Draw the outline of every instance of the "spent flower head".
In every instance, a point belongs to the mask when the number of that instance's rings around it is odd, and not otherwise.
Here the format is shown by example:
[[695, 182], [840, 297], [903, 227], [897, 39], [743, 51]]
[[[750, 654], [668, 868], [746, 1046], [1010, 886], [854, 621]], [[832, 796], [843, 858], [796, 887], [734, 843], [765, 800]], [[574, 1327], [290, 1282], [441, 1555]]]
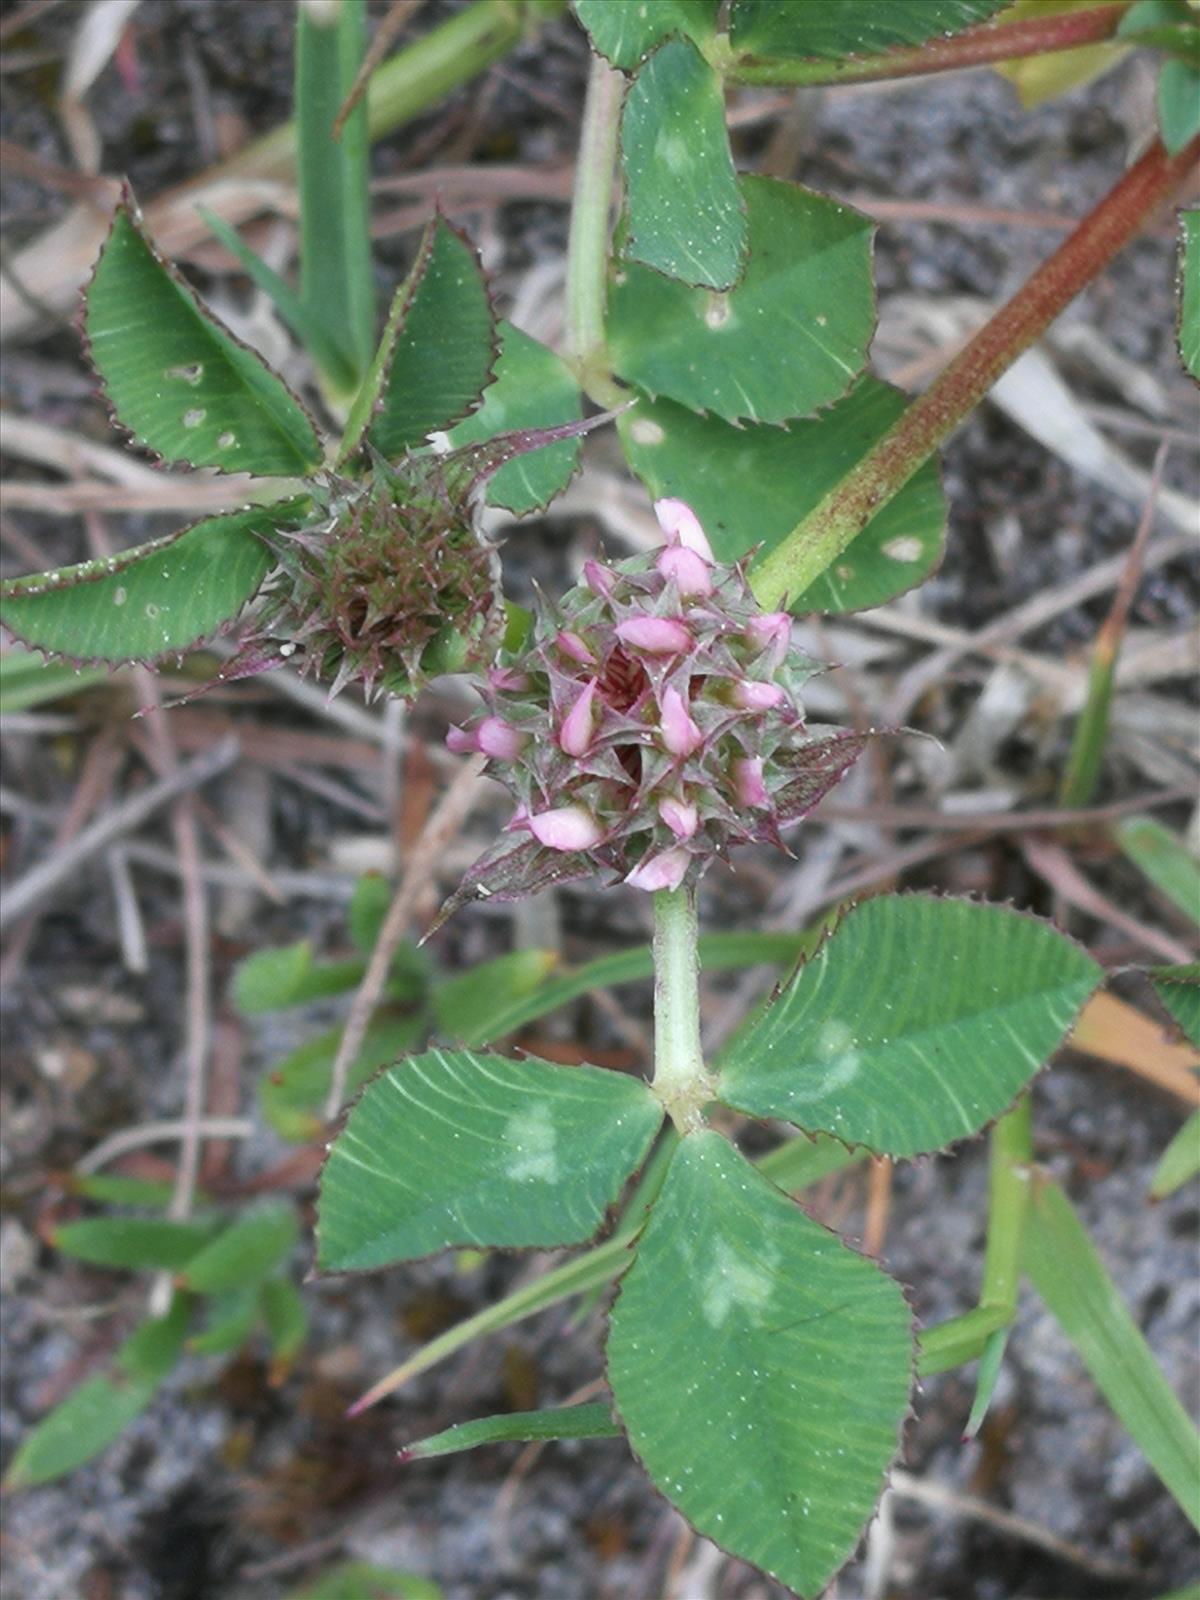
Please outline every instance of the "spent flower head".
[[614, 563], [586, 562], [583, 581], [554, 604], [540, 600], [527, 644], [502, 658], [476, 685], [486, 705], [485, 716], [448, 736], [451, 749], [487, 754], [489, 772], [511, 789], [517, 805], [503, 838], [474, 865], [443, 914], [472, 897], [516, 898], [551, 883], [605, 869], [650, 892], [696, 882], [716, 856], [743, 841], [783, 845], [781, 829], [813, 807], [855, 761], [870, 735], [844, 731], [810, 734], [798, 691], [815, 666], [791, 645], [790, 619], [785, 613], [761, 611], [748, 586], [743, 565], [718, 563], [695, 513], [682, 501], [666, 499], [655, 506], [667, 543], [655, 553]]

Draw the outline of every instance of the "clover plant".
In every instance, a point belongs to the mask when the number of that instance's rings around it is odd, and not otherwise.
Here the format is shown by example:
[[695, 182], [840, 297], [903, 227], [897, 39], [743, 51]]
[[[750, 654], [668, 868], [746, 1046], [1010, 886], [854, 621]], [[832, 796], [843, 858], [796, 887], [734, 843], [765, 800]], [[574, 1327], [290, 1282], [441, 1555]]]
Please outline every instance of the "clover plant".
[[[84, 296], [86, 346], [117, 424], [165, 463], [248, 475], [245, 506], [118, 555], [4, 584], [2, 621], [24, 643], [79, 663], [159, 662], [232, 630], [226, 679], [291, 663], [337, 689], [410, 696], [439, 671], [469, 672], [484, 708], [449, 744], [482, 755], [515, 799], [512, 818], [442, 911], [595, 875], [649, 894], [654, 917], [655, 1053], [649, 1078], [494, 1053], [482, 1046], [516, 1027], [525, 1001], [498, 970], [430, 1013], [428, 976], [403, 957], [393, 979], [408, 998], [364, 1052], [363, 1072], [411, 1048], [368, 1081], [332, 1142], [319, 1185], [317, 1271], [372, 1271], [455, 1247], [549, 1248], [593, 1241], [639, 1171], [615, 1234], [463, 1337], [620, 1276], [604, 1343], [609, 1402], [466, 1424], [405, 1450], [410, 1458], [502, 1439], [625, 1435], [655, 1484], [697, 1530], [805, 1596], [816, 1596], [856, 1548], [901, 1446], [916, 1373], [985, 1357], [981, 1405], [994, 1382], [1022, 1265], [1072, 1331], [1102, 1275], [1062, 1196], [1032, 1170], [1026, 1090], [1104, 978], [1095, 960], [1049, 924], [1010, 908], [924, 894], [885, 895], [848, 908], [804, 941], [801, 963], [713, 1061], [700, 1042], [698, 887], [717, 859], [746, 841], [790, 848], [784, 833], [829, 791], [875, 735], [814, 726], [800, 697], [815, 664], [792, 648], [790, 616], [873, 607], [922, 581], [941, 559], [946, 515], [935, 449], [996, 378], [1176, 187], [1196, 154], [1197, 13], [1182, 0], [1096, 7], [994, 25], [1002, 0], [574, 0], [593, 52], [571, 226], [565, 356], [498, 322], [471, 243], [435, 214], [374, 341], [361, 104], [336, 144], [330, 124], [362, 55], [362, 4], [300, 8], [301, 287], [294, 292], [213, 220], [309, 350], [334, 431], [326, 436], [284, 381], [221, 324], [157, 249], [127, 191]], [[1163, 137], [918, 401], [867, 371], [875, 313], [869, 220], [798, 183], [737, 172], [725, 127], [729, 84], [858, 81], [1053, 52], [1119, 35], [1161, 53]], [[793, 1203], [785, 1188], [865, 1154], [904, 1160], [946, 1149], [994, 1124], [992, 1233], [981, 1306], [919, 1341], [902, 1286]], [[608, 412], [664, 531], [655, 553], [588, 563], [577, 585], [525, 612], [504, 599], [500, 554], [479, 527], [484, 502], [524, 515], [546, 507], [576, 472], [586, 399]], [[252, 1326], [291, 1234], [251, 1212], [231, 1229], [272, 1245], [250, 1271], [192, 1281], [228, 1240], [208, 1223], [81, 1221], [58, 1234], [74, 1254], [115, 1264], [113, 1228], [142, 1230], [121, 1261], [180, 1273], [175, 1308], [117, 1363], [133, 1377], [92, 1401], [133, 1411], [181, 1344], [191, 1293], [214, 1295], [209, 1347]], [[1125, 1332], [1157, 1409], [1156, 1432], [1114, 1398], [1168, 1486], [1186, 1503], [1195, 1486], [1194, 1433], [1130, 1327]], [[328, 979], [303, 945], [254, 959], [239, 987], [249, 1009], [356, 983], [363, 963]], [[288, 1137], [313, 1137], [335, 1035], [305, 1058], [267, 1113]], [[752, 1163], [729, 1135], [739, 1117], [797, 1129], [782, 1158]], [[1184, 218], [1182, 354], [1196, 373], [1197, 223]], [[1196, 972], [1172, 968], [1153, 980], [1183, 1026], [1195, 1030]], [[13, 1480], [31, 1482], [53, 1418], [28, 1443]], [[365, 1398], [374, 1399], [441, 1352], [433, 1347]], [[537, 1012], [543, 964], [524, 988]], [[614, 172], [622, 200], [610, 231]]]

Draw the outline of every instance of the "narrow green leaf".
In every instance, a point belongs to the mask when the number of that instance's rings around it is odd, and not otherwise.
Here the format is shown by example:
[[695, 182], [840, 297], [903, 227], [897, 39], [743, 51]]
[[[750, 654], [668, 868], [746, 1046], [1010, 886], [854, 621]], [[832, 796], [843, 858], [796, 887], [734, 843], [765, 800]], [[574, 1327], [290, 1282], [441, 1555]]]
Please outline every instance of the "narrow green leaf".
[[1189, 1519], [1200, 1528], [1200, 1438], [1162, 1372], [1084, 1228], [1058, 1184], [1039, 1175], [1036, 1179], [1025, 1235], [1024, 1267], [1038, 1292], [1071, 1341], [1101, 1392]]
[[1164, 62], [1160, 72], [1158, 88], [1158, 109], [1160, 130], [1163, 144], [1170, 155], [1178, 154], [1200, 131], [1200, 70], [1188, 61], [1173, 57]]
[[[734, 561], [761, 546], [761, 555], [769, 554], [883, 434], [907, 404], [900, 392], [869, 376], [820, 416], [778, 426], [733, 426], [716, 417], [703, 418], [676, 403], [642, 398], [618, 419], [618, 429], [629, 465], [656, 497], [681, 497], [695, 508], [720, 561]], [[795, 613], [839, 613], [877, 606], [923, 581], [939, 564], [944, 546], [946, 507], [936, 463], [930, 461], [879, 512], [842, 556], [790, 604]]]
[[913, 1349], [910, 1315], [900, 1288], [871, 1261], [851, 1251], [763, 1178], [718, 1134], [709, 1130], [682, 1139], [611, 1313], [607, 1366], [616, 1407], [633, 1446], [655, 1482], [701, 1534], [768, 1572], [802, 1596], [815, 1596], [851, 1553], [881, 1491], [908, 1407]]
[[897, 1157], [912, 1156], [972, 1135], [1006, 1108], [1055, 1049], [1104, 974], [1088, 954], [1047, 924], [1008, 908], [916, 894], [878, 897], [855, 908], [761, 1017], [735, 1041], [717, 1084], [723, 1103], [754, 1115], [776, 1117]]
[[[581, 393], [576, 378], [554, 352], [506, 322], [499, 323], [500, 350], [493, 381], [484, 392], [481, 406], [449, 432], [448, 441], [452, 450], [508, 432], [548, 428], [578, 420], [582, 414]], [[549, 444], [515, 458], [489, 478], [485, 491], [486, 502], [521, 516], [543, 508], [566, 488], [578, 465], [581, 443], [577, 437]]]
[[1161, 966], [1150, 970], [1149, 977], [1158, 997], [1192, 1044], [1200, 1050], [1200, 963], [1186, 963], [1170, 966]]
[[1181, 1187], [1200, 1172], [1200, 1109], [1192, 1113], [1167, 1146], [1154, 1171], [1149, 1192], [1153, 1199], [1161, 1200]]
[[963, 1434], [964, 1442], [975, 1438], [979, 1432], [991, 1403], [997, 1383], [1010, 1330], [1005, 1327], [994, 1330], [988, 1335], [981, 1355], [975, 1395]]
[[255, 1286], [245, 1286], [216, 1296], [210, 1301], [204, 1329], [187, 1340], [187, 1351], [200, 1355], [223, 1354], [240, 1349], [251, 1336], [258, 1318], [259, 1297]]
[[[652, 948], [647, 944], [616, 952], [551, 978], [527, 997], [517, 997], [496, 1008], [475, 1033], [463, 1036], [464, 1044], [481, 1045], [506, 1037], [545, 1015], [593, 991], [653, 977]], [[701, 965], [705, 971], [722, 971], [795, 960], [807, 948], [814, 948], [820, 937], [819, 928], [799, 935], [784, 933], [702, 934], [698, 942]]]
[[366, 373], [371, 357], [375, 321], [369, 221], [367, 109], [365, 95], [345, 123], [339, 140], [334, 138], [332, 125], [355, 78], [365, 49], [365, 9], [363, 0], [344, 0], [334, 9], [300, 5], [296, 28], [295, 89], [301, 228], [301, 300], [309, 322], [329, 330], [342, 361], [328, 375], [337, 389], [352, 394]]
[[39, 653], [14, 648], [0, 652], [0, 715], [11, 714], [73, 696], [107, 678], [109, 673], [102, 669], [80, 669], [64, 664], [49, 662]]
[[564, 1439], [620, 1437], [621, 1429], [613, 1422], [609, 1407], [602, 1403], [583, 1403], [567, 1406], [491, 1416], [456, 1425], [405, 1447], [399, 1452], [401, 1461], [423, 1459], [460, 1452], [495, 1443], [549, 1441]]
[[191, 1297], [177, 1294], [166, 1317], [142, 1323], [117, 1351], [112, 1375], [88, 1378], [37, 1424], [20, 1445], [3, 1483], [6, 1490], [29, 1488], [62, 1477], [106, 1449], [145, 1408], [180, 1356], [191, 1311]]
[[[145, 1179], [123, 1174], [109, 1173], [74, 1174], [69, 1175], [68, 1186], [72, 1194], [106, 1204], [156, 1210], [165, 1208], [170, 1204], [175, 1185], [170, 1181]], [[199, 1204], [208, 1204], [208, 1197], [203, 1190], [197, 1190], [196, 1199]]]
[[213, 1234], [212, 1225], [159, 1218], [103, 1217], [62, 1224], [54, 1230], [53, 1241], [56, 1248], [74, 1258], [105, 1267], [128, 1269], [180, 1270], [206, 1247]]
[[126, 550], [105, 560], [91, 561], [0, 584], [0, 621], [27, 645], [74, 660], [119, 663], [154, 660], [192, 648], [231, 623], [258, 590], [275, 561], [265, 541], [280, 526], [297, 519], [309, 502], [297, 500], [273, 507], [257, 507], [200, 521], [173, 534]]
[[86, 292], [84, 326], [91, 357], [116, 417], [135, 439], [167, 461], [268, 475], [304, 475], [321, 464], [322, 447], [306, 411], [280, 378], [206, 310], [176, 271], [158, 255], [129, 201], [119, 207]]
[[380, 345], [350, 415], [338, 459], [345, 461], [365, 437], [389, 461], [425, 443], [432, 432], [447, 429], [475, 408], [494, 375], [497, 341], [489, 293], [477, 255], [467, 240], [439, 214], [427, 226], [412, 269], [394, 297]]
[[762, 1175], [786, 1193], [794, 1194], [827, 1176], [861, 1163], [867, 1156], [866, 1150], [850, 1150], [840, 1141], [830, 1136], [819, 1134], [815, 1136], [802, 1135], [788, 1139], [774, 1150], [756, 1160], [754, 1164]]
[[411, 1573], [365, 1561], [352, 1560], [340, 1564], [300, 1590], [293, 1591], [288, 1600], [444, 1600], [443, 1591], [435, 1584]]
[[216, 238], [235, 256], [255, 285], [269, 297], [280, 316], [336, 390], [354, 390], [358, 377], [347, 355], [340, 349], [328, 330], [285, 280], [245, 243], [230, 224], [206, 207], [196, 208]]
[[275, 1276], [261, 1285], [261, 1306], [271, 1347], [273, 1376], [278, 1377], [288, 1370], [295, 1361], [308, 1338], [309, 1320], [303, 1296], [289, 1278]]
[[[340, 1025], [320, 1033], [295, 1049], [260, 1081], [259, 1097], [265, 1119], [284, 1140], [302, 1143], [318, 1138], [324, 1127], [323, 1107], [329, 1092], [333, 1064], [343, 1031]], [[401, 1011], [385, 1006], [377, 1012], [367, 1031], [363, 1044], [347, 1075], [347, 1094], [353, 1094], [371, 1075], [425, 1038], [428, 1026], [421, 1011]]]
[[765, 177], [742, 177], [738, 184], [746, 209], [750, 255], [743, 278], [727, 294], [692, 287], [630, 262], [620, 267], [612, 283], [608, 306], [609, 348], [615, 372], [655, 397], [665, 397], [698, 412], [712, 412], [729, 422], [779, 423], [826, 407], [846, 393], [865, 366], [875, 318], [871, 255], [874, 223], [851, 208], [792, 183]]
[[1140, 815], [1125, 818], [1116, 825], [1116, 838], [1123, 852], [1167, 899], [1200, 927], [1200, 863], [1182, 840], [1154, 818]]
[[215, 1294], [258, 1284], [288, 1256], [298, 1237], [298, 1225], [294, 1205], [287, 1202], [260, 1206], [242, 1214], [201, 1251], [190, 1258], [183, 1271], [181, 1280], [185, 1287], [198, 1293]]
[[820, 4], [779, 4], [777, 0], [733, 0], [730, 18], [731, 41], [739, 53], [757, 56], [787, 56], [833, 58], [874, 53], [899, 44], [918, 44], [935, 37], [950, 34], [986, 20], [1000, 11], [1009, 0], [886, 0], [821, 0]]
[[386, 878], [379, 872], [369, 872], [356, 879], [348, 912], [348, 929], [351, 941], [362, 954], [369, 957], [377, 941], [392, 898], [392, 890]]
[[595, 1232], [623, 1183], [644, 1157], [663, 1117], [660, 1104], [639, 1080], [590, 1067], [564, 1068], [543, 1061], [434, 1050], [398, 1063], [373, 1081], [353, 1108], [323, 1168], [318, 1214], [318, 1267], [328, 1271], [372, 1268], [461, 1245], [525, 1247], [581, 1242]]
[[747, 246], [747, 225], [726, 131], [723, 87], [719, 76], [689, 40], [671, 39], [657, 49], [629, 87], [621, 120], [621, 145], [629, 226], [628, 257], [671, 277], [717, 290], [731, 289], [740, 276]]
[[615, 3], [611, 0], [574, 0], [574, 10], [594, 49], [614, 66], [627, 70], [638, 66], [655, 46], [673, 33], [682, 34], [702, 46], [713, 41], [716, 31], [717, 0], [639, 0], [635, 3]]
[[520, 1002], [540, 988], [558, 961], [553, 950], [521, 949], [486, 962], [440, 984], [434, 991], [433, 1008], [439, 1031], [450, 1040], [472, 1042], [494, 1036], [494, 1019], [505, 1014], [509, 1006]]
[[1200, 381], [1200, 209], [1185, 209], [1180, 212], [1180, 233], [1178, 279], [1178, 308], [1177, 337], [1182, 363], [1192, 377]]

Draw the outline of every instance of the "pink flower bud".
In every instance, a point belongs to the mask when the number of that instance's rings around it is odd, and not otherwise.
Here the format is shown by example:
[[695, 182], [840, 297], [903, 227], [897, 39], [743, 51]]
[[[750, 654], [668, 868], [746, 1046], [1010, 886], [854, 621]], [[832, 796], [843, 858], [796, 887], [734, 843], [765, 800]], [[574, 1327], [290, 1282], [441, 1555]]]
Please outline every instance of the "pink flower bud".
[[714, 560], [712, 549], [695, 512], [682, 499], [664, 498], [655, 502], [654, 508], [656, 516], [668, 542], [678, 544], [694, 552], [711, 564]]
[[689, 852], [680, 848], [673, 848], [643, 859], [626, 877], [625, 882], [648, 892], [653, 892], [665, 889], [672, 890], [678, 888], [685, 875], [691, 860]]
[[597, 686], [593, 678], [580, 693], [571, 709], [563, 721], [559, 733], [559, 743], [564, 752], [575, 757], [583, 756], [591, 744], [594, 730], [593, 707]]
[[549, 848], [565, 852], [585, 850], [597, 845], [603, 837], [603, 829], [595, 817], [581, 805], [570, 805], [550, 810], [529, 818], [528, 829], [540, 843]]
[[681, 545], [668, 545], [660, 553], [657, 559], [657, 567], [664, 577], [675, 580], [679, 594], [684, 597], [705, 597], [712, 593], [713, 585], [709, 563], [693, 550]]
[[768, 663], [772, 671], [778, 667], [786, 656], [790, 644], [791, 632], [791, 618], [785, 613], [764, 613], [749, 620], [745, 627], [745, 633], [755, 650], [769, 650]]
[[532, 681], [528, 674], [511, 667], [489, 667], [487, 674], [488, 682], [493, 689], [502, 692], [524, 692], [532, 687]]
[[698, 827], [698, 812], [696, 806], [671, 796], [660, 799], [658, 807], [660, 817], [678, 839], [685, 840], [694, 836]]
[[745, 758], [736, 759], [733, 764], [733, 775], [736, 794], [741, 804], [749, 807], [763, 809], [768, 808], [770, 803], [763, 778], [763, 762], [761, 758]]
[[476, 731], [451, 726], [446, 735], [446, 745], [454, 753], [465, 754], [477, 752], [480, 748]]
[[496, 760], [514, 761], [528, 742], [528, 735], [522, 733], [503, 719], [495, 716], [484, 718], [476, 731], [477, 749]]
[[668, 655], [687, 653], [693, 646], [693, 636], [681, 622], [668, 618], [650, 616], [633, 617], [616, 625], [616, 634], [623, 642], [648, 653]]
[[585, 582], [599, 598], [610, 599], [613, 592], [614, 578], [602, 564], [594, 560], [589, 560], [584, 563], [583, 570]]
[[582, 665], [591, 666], [595, 665], [595, 656], [581, 637], [577, 633], [567, 630], [560, 630], [555, 637], [560, 650], [569, 657]]
[[735, 684], [731, 696], [732, 703], [741, 709], [756, 711], [765, 711], [780, 705], [786, 698], [784, 691], [776, 685], [756, 680], [744, 680]]
[[685, 757], [693, 753], [703, 743], [703, 737], [698, 726], [692, 718], [681, 694], [673, 687], [667, 687], [662, 696], [660, 726], [664, 745], [671, 754], [680, 757]]

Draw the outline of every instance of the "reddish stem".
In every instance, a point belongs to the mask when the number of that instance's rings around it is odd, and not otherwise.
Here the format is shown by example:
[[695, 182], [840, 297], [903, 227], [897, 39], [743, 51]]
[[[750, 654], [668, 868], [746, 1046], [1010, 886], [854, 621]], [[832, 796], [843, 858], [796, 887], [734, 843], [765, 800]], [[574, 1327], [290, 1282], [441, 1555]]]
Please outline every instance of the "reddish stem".
[[1023, 287], [999, 310], [925, 392], [808, 516], [753, 571], [750, 578], [761, 605], [776, 607], [788, 596], [798, 596], [825, 570], [979, 402], [995, 382], [1140, 229], [1145, 219], [1183, 183], [1200, 155], [1200, 135], [1172, 157], [1157, 140]]
[[988, 23], [947, 38], [933, 38], [916, 47], [889, 50], [874, 56], [831, 60], [772, 60], [748, 58], [735, 61], [728, 72], [736, 81], [765, 84], [824, 84], [865, 82], [939, 73], [1087, 46], [1112, 39], [1129, 5], [1118, 0], [1108, 0], [1088, 9], [1045, 17], [1037, 16], [1007, 24]]

